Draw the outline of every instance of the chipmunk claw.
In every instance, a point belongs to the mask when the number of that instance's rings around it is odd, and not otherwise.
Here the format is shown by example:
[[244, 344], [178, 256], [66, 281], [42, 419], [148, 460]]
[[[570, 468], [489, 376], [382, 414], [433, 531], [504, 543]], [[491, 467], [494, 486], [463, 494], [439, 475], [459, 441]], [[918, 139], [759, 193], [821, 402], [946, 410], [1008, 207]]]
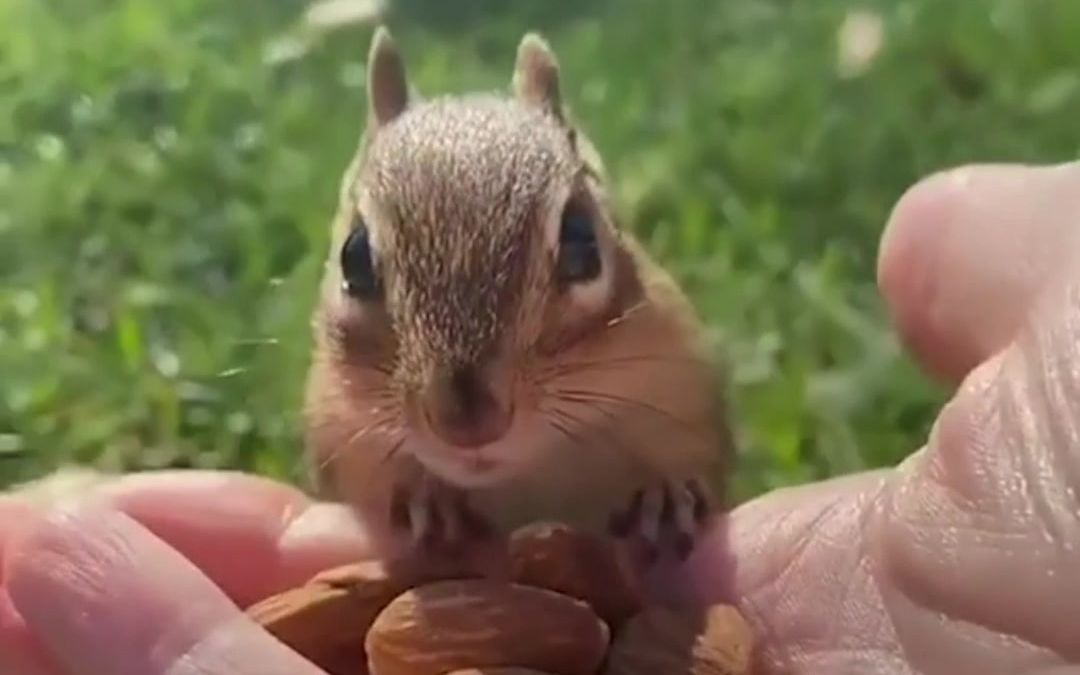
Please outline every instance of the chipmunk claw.
[[692, 479], [684, 481], [665, 481], [657, 485], [637, 490], [632, 496], [626, 508], [613, 514], [609, 522], [609, 529], [614, 536], [630, 540], [637, 545], [646, 562], [650, 564], [657, 561], [663, 553], [672, 553], [678, 560], [685, 560], [692, 551], [707, 519], [710, 507], [706, 489], [701, 480]]
[[472, 509], [464, 492], [427, 477], [414, 485], [397, 487], [392, 498], [390, 519], [394, 528], [407, 533], [414, 548], [430, 551], [455, 548], [472, 540], [485, 539], [491, 535], [491, 527], [487, 520]]

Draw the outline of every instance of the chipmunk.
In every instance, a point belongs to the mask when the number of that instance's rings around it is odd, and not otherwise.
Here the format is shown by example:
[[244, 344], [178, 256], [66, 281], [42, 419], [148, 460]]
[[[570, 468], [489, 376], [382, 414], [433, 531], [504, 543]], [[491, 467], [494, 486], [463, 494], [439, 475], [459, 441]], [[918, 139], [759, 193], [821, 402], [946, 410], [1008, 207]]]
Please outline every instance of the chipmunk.
[[367, 119], [357, 152], [345, 173], [314, 319], [314, 347], [305, 398], [306, 443], [315, 482], [323, 495], [348, 503], [366, 516], [375, 534], [405, 536], [410, 548], [461, 542], [539, 520], [556, 520], [642, 542], [653, 555], [672, 550], [684, 557], [717, 504], [733, 442], [721, 374], [702, 343], [702, 327], [682, 289], [618, 223], [601, 158], [561, 101], [559, 63], [544, 38], [532, 32], [520, 41], [510, 91], [419, 99], [410, 87], [401, 55], [389, 31], [383, 26], [375, 30], [367, 65]]

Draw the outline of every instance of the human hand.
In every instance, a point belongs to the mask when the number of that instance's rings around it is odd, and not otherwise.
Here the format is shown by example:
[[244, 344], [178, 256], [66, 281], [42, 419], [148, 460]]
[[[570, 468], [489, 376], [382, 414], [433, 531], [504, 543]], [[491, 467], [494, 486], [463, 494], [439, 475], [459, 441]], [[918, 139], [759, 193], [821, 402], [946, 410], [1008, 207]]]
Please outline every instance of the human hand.
[[[700, 547], [668, 589], [705, 599], [737, 601], [759, 639], [758, 672], [771, 673], [1061, 673], [1080, 663], [1080, 502], [1080, 434], [1070, 393], [1080, 387], [1075, 345], [1080, 344], [1080, 268], [1072, 268], [1080, 221], [1080, 164], [1054, 168], [980, 167], [934, 177], [916, 186], [898, 205], [883, 242], [879, 279], [902, 336], [929, 370], [962, 386], [938, 419], [927, 445], [899, 467], [774, 493], [737, 508]], [[134, 519], [98, 510], [57, 515], [7, 552], [4, 579], [12, 602], [0, 602], [0, 654], [34, 665], [14, 672], [119, 674], [315, 672], [244, 620], [225, 595], [245, 603], [302, 580], [319, 568], [371, 554], [361, 530], [332, 507], [311, 504], [287, 488], [251, 478], [194, 474], [126, 479], [129, 491], [111, 501]], [[66, 671], [43, 669], [53, 654], [76, 662]], [[104, 625], [94, 630], [78, 619], [88, 613]]]
[[252, 476], [206, 472], [170, 472], [125, 476], [97, 490], [93, 500], [57, 513], [41, 513], [13, 499], [0, 500], [0, 630], [0, 672], [22, 675], [286, 675], [312, 675], [323, 672], [300, 658], [244, 617], [238, 608], [310, 579], [314, 573], [339, 564], [371, 557], [362, 528], [344, 510], [329, 504], [314, 504], [293, 488]]
[[902, 337], [927, 369], [948, 383], [962, 383], [938, 417], [925, 446], [898, 467], [770, 494], [738, 508], [689, 563], [689, 591], [701, 597], [737, 601], [761, 640], [760, 673], [1035, 674], [1077, 672], [1080, 665], [1080, 242], [1080, 163], [1055, 167], [988, 166], [967, 168], [928, 178], [908, 192], [894, 210], [879, 256], [879, 283]]

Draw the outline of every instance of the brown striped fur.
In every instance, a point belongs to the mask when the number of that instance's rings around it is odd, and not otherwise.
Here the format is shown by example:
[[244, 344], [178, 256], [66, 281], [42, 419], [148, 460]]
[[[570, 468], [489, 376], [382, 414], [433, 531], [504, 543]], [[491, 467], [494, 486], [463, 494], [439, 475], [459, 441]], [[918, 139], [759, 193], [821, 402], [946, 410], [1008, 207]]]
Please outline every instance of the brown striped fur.
[[[431, 477], [467, 491], [486, 515], [507, 526], [538, 518], [560, 518], [594, 526], [637, 487], [658, 480], [712, 474], [719, 488], [733, 446], [721, 377], [700, 341], [701, 330], [691, 305], [676, 284], [618, 224], [599, 157], [563, 107], [555, 59], [540, 38], [527, 35], [519, 49], [512, 94], [474, 94], [419, 101], [409, 97], [401, 58], [385, 30], [379, 29], [369, 59], [369, 111], [367, 129], [344, 180], [319, 302], [313, 322], [316, 343], [307, 394], [308, 450], [323, 494], [350, 502], [365, 511], [386, 514], [393, 487]], [[515, 422], [505, 441], [470, 455], [436, 447], [409, 399], [438, 366], [458, 362], [481, 364], [495, 389], [514, 404]], [[592, 299], [583, 300], [554, 281], [550, 224], [570, 198], [582, 200], [594, 215], [609, 278]], [[384, 300], [361, 304], [342, 293], [338, 253], [358, 212], [375, 240], [377, 268], [386, 285]]]

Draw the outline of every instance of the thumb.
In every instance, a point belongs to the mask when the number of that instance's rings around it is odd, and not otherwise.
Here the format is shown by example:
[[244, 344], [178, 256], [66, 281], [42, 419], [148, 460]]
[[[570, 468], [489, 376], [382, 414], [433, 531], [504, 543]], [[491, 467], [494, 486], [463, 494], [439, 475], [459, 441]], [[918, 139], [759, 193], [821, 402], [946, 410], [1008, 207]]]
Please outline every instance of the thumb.
[[84, 506], [56, 512], [9, 550], [5, 575], [11, 600], [31, 631], [68, 672], [107, 675], [318, 675], [323, 672], [284, 646], [250, 620], [187, 560], [126, 515], [97, 506]]
[[1049, 166], [979, 165], [962, 167], [927, 177], [908, 190], [894, 208], [881, 244], [878, 265], [878, 281], [894, 321], [907, 346], [929, 372], [946, 381], [956, 384], [975, 367], [1011, 343], [1022, 325], [1028, 322], [1031, 306], [1066, 268], [1080, 238], [1080, 162]]

